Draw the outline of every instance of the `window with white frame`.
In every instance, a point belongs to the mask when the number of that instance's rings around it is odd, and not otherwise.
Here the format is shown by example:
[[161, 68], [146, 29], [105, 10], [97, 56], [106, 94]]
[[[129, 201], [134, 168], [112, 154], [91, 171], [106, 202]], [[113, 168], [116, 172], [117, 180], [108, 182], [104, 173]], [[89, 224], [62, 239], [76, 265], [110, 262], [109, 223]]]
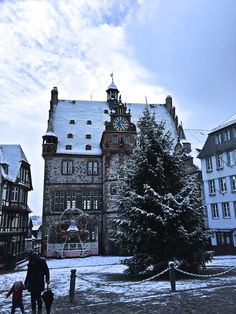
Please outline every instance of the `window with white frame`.
[[234, 175], [230, 177], [231, 185], [231, 189], [232, 191], [236, 191], [236, 175]]
[[236, 150], [232, 150], [234, 151], [229, 151], [225, 154], [227, 154], [227, 164], [228, 166], [232, 166], [236, 164]]
[[234, 214], [235, 219], [236, 217], [236, 201], [233, 202]]
[[230, 216], [230, 211], [229, 202], [223, 202], [222, 204], [222, 208], [223, 218], [228, 219], [232, 216]]
[[227, 188], [226, 179], [224, 176], [223, 178], [219, 178], [219, 186], [220, 192], [224, 193], [227, 192]]
[[69, 174], [72, 174], [73, 172], [73, 161], [72, 161], [66, 160], [68, 161], [62, 161], [62, 174], [67, 174], [65, 175]]
[[223, 134], [219, 133], [218, 134], [217, 133], [215, 138], [216, 144], [220, 144], [222, 141], [222, 135]]
[[67, 209], [72, 208], [76, 208], [76, 192], [74, 191], [68, 191], [67, 194]]
[[215, 195], [216, 191], [215, 186], [215, 181], [214, 180], [210, 180], [208, 181], [209, 191], [210, 196], [211, 195]]
[[87, 174], [90, 175], [97, 175], [98, 173], [98, 162], [94, 161], [91, 161], [87, 162]]
[[216, 165], [217, 169], [222, 169], [223, 167], [223, 154], [216, 154]]
[[21, 181], [25, 183], [29, 183], [29, 169], [28, 169], [21, 167], [19, 176]]
[[87, 210], [85, 209], [90, 210], [91, 208], [91, 191], [83, 191], [82, 194], [82, 205], [84, 210]]
[[211, 203], [211, 207], [212, 219], [219, 219], [219, 217], [218, 204], [216, 203], [212, 204]]
[[18, 187], [13, 187], [11, 193], [11, 201], [13, 202], [17, 202], [18, 200], [18, 195], [19, 191]]
[[2, 199], [4, 203], [9, 201], [9, 186], [6, 184], [4, 184], [3, 189], [2, 195]]
[[99, 195], [98, 191], [94, 190], [93, 193], [93, 209], [96, 210], [98, 209], [98, 203]]
[[234, 127], [233, 130], [233, 137], [236, 138], [236, 127]]
[[208, 157], [206, 160], [206, 171], [212, 171], [213, 169], [212, 161], [212, 157]]
[[226, 130], [225, 130], [223, 134], [224, 134], [224, 141], [226, 141], [230, 140], [230, 130], [228, 129]]

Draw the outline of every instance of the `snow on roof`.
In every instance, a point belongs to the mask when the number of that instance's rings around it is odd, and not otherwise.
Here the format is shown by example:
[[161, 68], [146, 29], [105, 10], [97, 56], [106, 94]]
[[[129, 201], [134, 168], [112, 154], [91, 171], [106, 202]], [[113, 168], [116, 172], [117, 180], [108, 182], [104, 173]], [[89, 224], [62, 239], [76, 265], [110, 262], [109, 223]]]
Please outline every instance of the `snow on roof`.
[[41, 227], [43, 225], [39, 224], [41, 225], [33, 225], [32, 230], [34, 231], [38, 231]]
[[118, 90], [113, 80], [112, 80], [111, 84], [108, 86], [107, 90], [112, 89]]
[[191, 143], [191, 147], [192, 151], [191, 150], [191, 155], [194, 159], [194, 164], [201, 168], [201, 162], [197, 157], [199, 153], [200, 150], [202, 149], [205, 142], [209, 133], [209, 130], [193, 129], [184, 129], [185, 137], [186, 135], [186, 140], [180, 142], [187, 142]]
[[[59, 100], [55, 108], [53, 119], [53, 123], [54, 131], [58, 138], [58, 142], [57, 153], [92, 155], [101, 155], [100, 141], [104, 130], [105, 130], [105, 122], [110, 120], [108, 103], [104, 101], [89, 101], [77, 100], [72, 102], [68, 100]], [[167, 130], [170, 130], [173, 139], [177, 138], [175, 126], [173, 120], [164, 105], [149, 105], [151, 110], [155, 113], [156, 120], [159, 122], [165, 122]], [[127, 105], [127, 109], [131, 110], [131, 121], [136, 124], [143, 113], [146, 104], [131, 103]], [[66, 145], [72, 145], [72, 150], [66, 150]], [[91, 145], [91, 150], [86, 150], [86, 145]], [[86, 135], [90, 135], [90, 138], [86, 138]], [[68, 137], [68, 133], [73, 136]]]
[[52, 136], [57, 137], [55, 133], [53, 132], [47, 131], [43, 136], [43, 137], [46, 136]]
[[5, 173], [5, 171], [2, 172], [5, 178], [9, 180], [14, 182], [16, 179], [21, 166], [21, 162], [24, 161], [28, 164], [28, 162], [24, 153], [21, 147], [22, 146], [15, 144], [17, 145], [0, 145], [0, 153], [1, 151], [0, 159], [0, 163], [6, 163], [9, 165], [8, 174]]
[[216, 128], [212, 129], [210, 133], [212, 133], [226, 127], [235, 123], [236, 123], [236, 113], [235, 113], [226, 120], [218, 126]]

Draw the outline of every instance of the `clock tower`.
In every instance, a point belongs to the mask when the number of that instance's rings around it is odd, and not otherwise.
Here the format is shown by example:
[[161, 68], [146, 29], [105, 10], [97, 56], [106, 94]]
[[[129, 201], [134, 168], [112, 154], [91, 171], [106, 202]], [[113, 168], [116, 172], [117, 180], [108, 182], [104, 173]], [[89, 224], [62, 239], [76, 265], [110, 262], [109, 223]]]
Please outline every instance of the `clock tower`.
[[[109, 239], [111, 234], [116, 226], [112, 225], [112, 220], [117, 216], [117, 210], [115, 201], [118, 185], [118, 177], [122, 175], [122, 166], [131, 154], [136, 143], [136, 127], [133, 122], [132, 124], [130, 108], [128, 111], [126, 104], [121, 101], [121, 96], [117, 97], [119, 92], [115, 85], [112, 76], [112, 82], [108, 88], [107, 93], [114, 96], [112, 98], [108, 97], [107, 101], [110, 109], [109, 121], [105, 121], [105, 128], [101, 140], [101, 147], [103, 155], [103, 228], [104, 238], [103, 249], [105, 254], [109, 252], [109, 254], [118, 254], [120, 253], [114, 245]], [[111, 92], [111, 87], [114, 88]]]

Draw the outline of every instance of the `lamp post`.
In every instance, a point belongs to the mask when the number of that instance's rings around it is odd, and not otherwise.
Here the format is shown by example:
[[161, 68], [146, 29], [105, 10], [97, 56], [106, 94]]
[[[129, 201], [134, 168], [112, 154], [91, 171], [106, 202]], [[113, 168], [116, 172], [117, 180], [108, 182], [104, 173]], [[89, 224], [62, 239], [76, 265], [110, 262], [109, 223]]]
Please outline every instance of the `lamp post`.
[[11, 248], [10, 257], [9, 255], [10, 260], [8, 261], [9, 263], [9, 268], [11, 269], [15, 268], [16, 262], [15, 252], [15, 248], [16, 238], [14, 237], [12, 237], [11, 242]]

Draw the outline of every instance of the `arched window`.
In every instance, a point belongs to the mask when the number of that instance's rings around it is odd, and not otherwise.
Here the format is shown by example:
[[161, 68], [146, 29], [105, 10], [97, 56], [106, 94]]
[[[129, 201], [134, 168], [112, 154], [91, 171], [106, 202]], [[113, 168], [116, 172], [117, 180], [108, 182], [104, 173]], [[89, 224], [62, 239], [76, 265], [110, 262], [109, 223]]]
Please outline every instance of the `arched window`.
[[71, 133], [70, 133], [66, 136], [69, 138], [73, 138], [73, 134]]
[[91, 150], [92, 146], [91, 148], [91, 145], [86, 145], [85, 149], [87, 150]]

